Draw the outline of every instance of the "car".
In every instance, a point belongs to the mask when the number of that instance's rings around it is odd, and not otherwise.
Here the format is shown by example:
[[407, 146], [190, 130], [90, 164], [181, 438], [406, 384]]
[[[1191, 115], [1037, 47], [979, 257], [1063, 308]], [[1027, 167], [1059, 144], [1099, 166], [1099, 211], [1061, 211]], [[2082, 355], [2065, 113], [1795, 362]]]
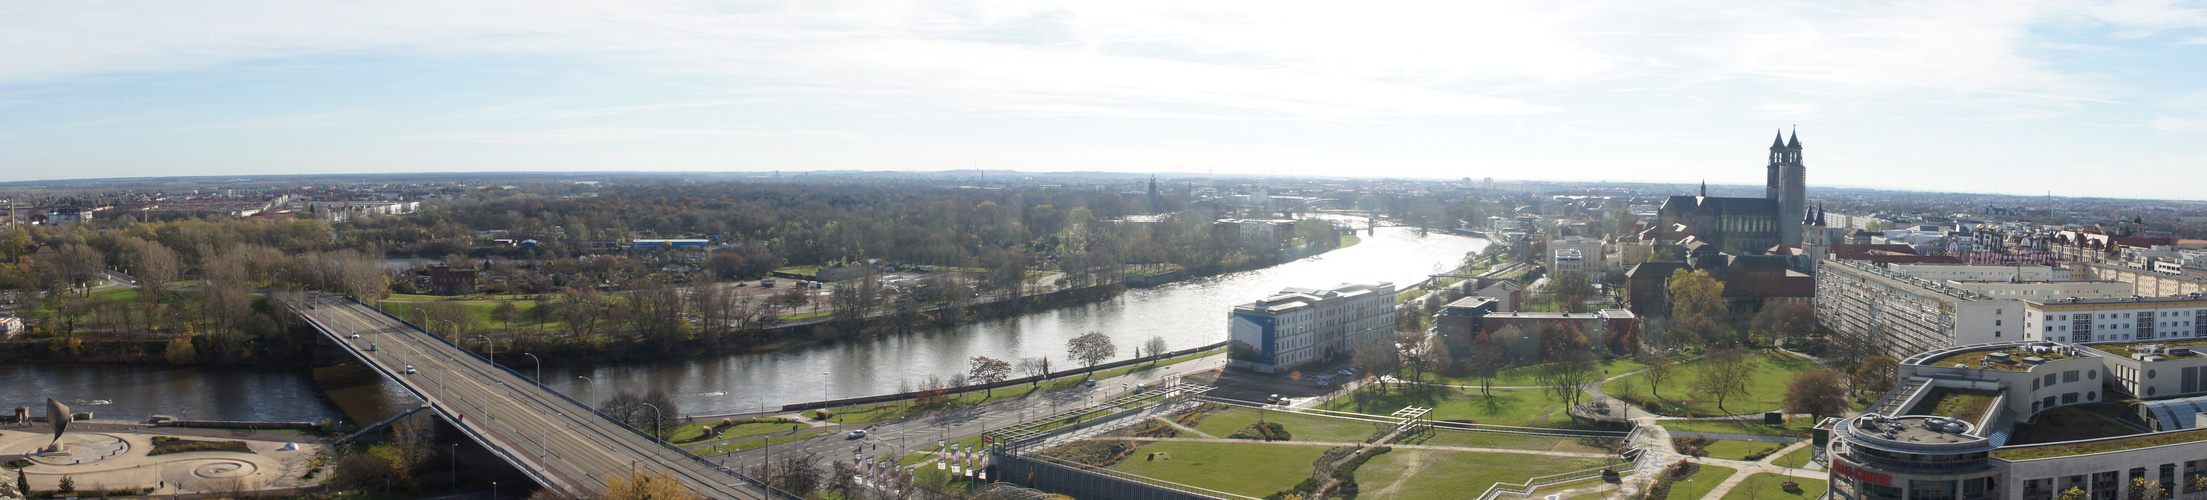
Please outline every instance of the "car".
[[1095, 380], [1088, 380], [1083, 384], [1085, 387], [1092, 388], [1096, 386], [1097, 384]]
[[356, 339], [362, 338], [361, 337], [361, 335], [357, 333], [351, 333], [350, 335], [349, 333], [349, 338]]
[[1280, 404], [1285, 402], [1285, 398], [1283, 398], [1278, 394], [1271, 394], [1268, 398], [1268, 403], [1276, 404]]
[[1354, 376], [1355, 372], [1353, 370], [1345, 369], [1341, 369], [1337, 373], [1344, 376]]
[[867, 436], [867, 431], [862, 429], [853, 431], [848, 434], [846, 439], [849, 440], [861, 439]]
[[410, 374], [414, 374], [418, 373], [415, 367], [407, 364], [404, 368], [404, 373]]

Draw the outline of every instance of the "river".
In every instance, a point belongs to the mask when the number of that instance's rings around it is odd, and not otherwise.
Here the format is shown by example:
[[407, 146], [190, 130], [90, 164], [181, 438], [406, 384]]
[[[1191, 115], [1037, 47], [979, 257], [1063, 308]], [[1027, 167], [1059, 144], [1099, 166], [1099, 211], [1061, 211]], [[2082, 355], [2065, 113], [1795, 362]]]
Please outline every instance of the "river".
[[[1134, 289], [1112, 300], [932, 331], [768, 353], [649, 363], [632, 363], [544, 369], [545, 383], [583, 402], [597, 401], [619, 389], [664, 388], [677, 399], [682, 415], [747, 412], [792, 403], [897, 392], [930, 375], [947, 377], [964, 372], [972, 355], [1008, 360], [1049, 356], [1054, 370], [1072, 367], [1065, 359], [1065, 340], [1095, 330], [1111, 336], [1124, 356], [1153, 336], [1162, 336], [1173, 350], [1224, 341], [1227, 311], [1234, 304], [1252, 301], [1286, 287], [1323, 287], [1345, 282], [1389, 281], [1403, 286], [1458, 263], [1466, 252], [1484, 249], [1486, 240], [1441, 234], [1421, 236], [1412, 228], [1381, 227], [1358, 245], [1260, 270], [1188, 280], [1154, 288]], [[301, 421], [349, 414], [354, 421], [372, 421], [415, 403], [401, 388], [357, 367], [299, 368], [242, 368], [85, 365], [0, 366], [0, 405], [40, 407], [49, 394], [65, 401], [109, 399], [114, 404], [85, 408], [106, 415], [137, 417], [159, 413], [200, 419]]]

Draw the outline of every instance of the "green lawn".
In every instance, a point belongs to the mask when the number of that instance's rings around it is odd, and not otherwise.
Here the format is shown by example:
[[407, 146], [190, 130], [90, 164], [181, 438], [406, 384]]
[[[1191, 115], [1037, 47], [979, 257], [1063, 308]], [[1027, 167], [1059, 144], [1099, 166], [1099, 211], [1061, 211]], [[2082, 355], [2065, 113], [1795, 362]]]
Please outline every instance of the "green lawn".
[[1765, 452], [1772, 452], [1784, 446], [1788, 443], [1772, 443], [1731, 440], [1717, 440], [1706, 445], [1707, 457], [1732, 460], [1748, 460], [1746, 461], [1760, 460], [1760, 457], [1752, 460], [1747, 457], [1751, 454]]
[[1609, 452], [1617, 440], [1604, 438], [1579, 438], [1494, 432], [1452, 430], [1435, 428], [1432, 432], [1404, 438], [1403, 444], [1540, 451], [1553, 451], [1599, 453]]
[[[1721, 410], [1713, 398], [1705, 398], [1693, 393], [1694, 382], [1699, 378], [1696, 370], [1707, 358], [1698, 359], [1679, 365], [1675, 374], [1665, 380], [1658, 395], [1669, 403], [1661, 408], [1648, 408], [1652, 412], [1668, 415], [1736, 415], [1757, 413], [1781, 409], [1783, 393], [1795, 374], [1818, 367], [1813, 361], [1774, 351], [1765, 351], [1749, 357], [1755, 368], [1749, 376], [1748, 395], [1730, 397]], [[1648, 395], [1645, 380], [1639, 377], [1609, 381], [1601, 386], [1604, 392], [1613, 395], [1631, 394]]]
[[1684, 500], [1699, 500], [1729, 477], [1735, 473], [1737, 469], [1708, 465], [1702, 465], [1694, 474], [1684, 479], [1680, 479], [1672, 482], [1667, 499]]
[[1267, 421], [1281, 424], [1291, 437], [1291, 441], [1316, 442], [1367, 442], [1377, 430], [1372, 422], [1270, 411], [1239, 407], [1235, 407], [1206, 416], [1196, 428], [1205, 433], [1224, 438], [1259, 421], [1260, 417]]
[[1783, 467], [1794, 468], [1801, 468], [1810, 463], [1816, 450], [1812, 445], [1808, 447], [1803, 447], [1773, 460], [1773, 464]]
[[[1540, 366], [1536, 365], [1509, 369], [1500, 373], [1494, 382], [1494, 386], [1529, 386], [1539, 384], [1536, 375]], [[1605, 378], [1642, 369], [1644, 365], [1630, 358], [1618, 358], [1599, 361], [1600, 367], [1606, 373], [1600, 377]], [[1482, 384], [1478, 379], [1463, 376], [1436, 376], [1434, 381], [1447, 384], [1475, 386]]]
[[829, 429], [797, 433], [793, 435], [777, 436], [766, 439], [757, 439], [693, 450], [696, 455], [707, 456], [737, 452], [763, 447], [769, 444], [780, 445], [812, 438], [832, 433]]
[[1763, 425], [1760, 419], [1683, 420], [1659, 420], [1660, 425], [1671, 431], [1681, 431], [1779, 436], [1807, 437], [1811, 435], [1811, 429], [1816, 423], [1816, 419], [1804, 418], [1794, 418], [1779, 426]]
[[[1086, 374], [1075, 374], [1035, 384], [1001, 387], [988, 391], [965, 393], [952, 396], [943, 406], [932, 408], [915, 408], [911, 400], [846, 407], [831, 407], [831, 421], [841, 423], [868, 423], [926, 414], [945, 409], [969, 406], [1001, 399], [1024, 397], [1035, 392], [1067, 389], [1075, 387], [1092, 378]], [[1145, 363], [1096, 372], [1092, 377], [1098, 379], [1118, 376], [1138, 371], [1158, 369], [1223, 353], [1222, 348], [1165, 359], [1154, 363]]]
[[1573, 427], [1578, 424], [1565, 412], [1565, 402], [1540, 389], [1495, 389], [1490, 396], [1481, 396], [1477, 389], [1457, 389], [1431, 386], [1407, 387], [1397, 385], [1389, 392], [1381, 393], [1374, 387], [1368, 387], [1328, 403], [1324, 409], [1375, 414], [1387, 414], [1407, 406], [1421, 406], [1435, 409], [1427, 417], [1436, 420], [1468, 421], [1483, 424], [1539, 427]]
[[[1820, 497], [1827, 487], [1827, 481], [1808, 478], [1795, 478], [1769, 473], [1757, 473], [1746, 478], [1723, 496], [1721, 500], [1808, 500]], [[1795, 481], [1800, 489], [1800, 493], [1786, 492], [1781, 485], [1787, 480]], [[1671, 498], [1680, 498], [1674, 494]]]
[[[1329, 447], [1197, 442], [1154, 442], [1137, 448], [1136, 453], [1115, 465], [1112, 469], [1151, 478], [1253, 497], [1263, 497], [1289, 488], [1312, 474], [1314, 461]], [[1147, 460], [1152, 452], [1171, 456], [1169, 460]]]
[[[793, 427], [802, 428], [803, 424], [791, 423], [747, 423], [734, 426], [708, 439], [728, 439], [791, 431]], [[706, 428], [718, 423], [718, 421], [702, 421], [702, 422], [687, 424], [668, 430], [667, 434], [672, 442], [681, 443], [694, 443], [709, 440], [700, 436]]]
[[1537, 477], [1610, 465], [1609, 460], [1504, 453], [1435, 451], [1398, 448], [1374, 458], [1357, 470], [1356, 477], [1360, 485], [1359, 495], [1368, 498], [1452, 500], [1477, 497], [1496, 483], [1519, 483]]

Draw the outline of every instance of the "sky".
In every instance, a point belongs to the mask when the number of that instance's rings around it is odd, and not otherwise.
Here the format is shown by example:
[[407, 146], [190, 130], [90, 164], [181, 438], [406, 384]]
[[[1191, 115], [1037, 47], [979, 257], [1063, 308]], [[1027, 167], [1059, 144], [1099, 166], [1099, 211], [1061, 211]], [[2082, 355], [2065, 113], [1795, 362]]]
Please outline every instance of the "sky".
[[137, 176], [464, 171], [615, 171], [996, 170], [1499, 179], [1761, 184], [1771, 135], [1798, 130], [1812, 186], [2207, 200], [2207, 3], [2167, 1], [1495, 1], [1349, 2], [1130, 0], [1094, 1], [606, 1], [148, 2], [0, 0], [0, 181]]

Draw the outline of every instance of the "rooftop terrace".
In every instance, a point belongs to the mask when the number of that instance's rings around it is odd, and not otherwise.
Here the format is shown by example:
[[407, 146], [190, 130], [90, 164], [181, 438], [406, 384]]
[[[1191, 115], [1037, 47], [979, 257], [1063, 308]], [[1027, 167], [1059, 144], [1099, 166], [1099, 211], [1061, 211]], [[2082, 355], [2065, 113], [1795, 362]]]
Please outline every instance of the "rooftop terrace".
[[[2166, 348], [2157, 353], [2169, 358], [2176, 359], [2201, 357], [2200, 351], [2207, 351], [2207, 339], [2191, 338], [2193, 339], [2170, 339], [2117, 343], [2097, 344], [2088, 344], [2087, 347], [2118, 356], [2129, 357], [2148, 352], [2145, 346], [2161, 346]], [[2173, 353], [2169, 351], [2190, 348], [2189, 353]]]
[[2207, 440], [2207, 429], [2192, 430], [2095, 440], [2001, 448], [1992, 452], [1992, 456], [2008, 460], [2025, 460], [2110, 452]]
[[[2041, 362], [2070, 358], [2071, 356], [2052, 351], [2035, 353], [2020, 347], [2012, 348], [1965, 351], [1934, 359], [1923, 363], [1928, 366], [1949, 366], [1960, 364], [1972, 368], [1985, 368], [2012, 371], [2028, 371], [2033, 364], [2024, 361], [2030, 358], [2039, 358]], [[2002, 353], [2006, 356], [1995, 356]]]
[[1957, 389], [1941, 387], [1934, 389], [1912, 409], [1905, 413], [1912, 415], [1937, 415], [1957, 418], [1973, 423], [1980, 422], [1990, 409], [1993, 402], [1997, 397], [1997, 392], [1990, 391]]

